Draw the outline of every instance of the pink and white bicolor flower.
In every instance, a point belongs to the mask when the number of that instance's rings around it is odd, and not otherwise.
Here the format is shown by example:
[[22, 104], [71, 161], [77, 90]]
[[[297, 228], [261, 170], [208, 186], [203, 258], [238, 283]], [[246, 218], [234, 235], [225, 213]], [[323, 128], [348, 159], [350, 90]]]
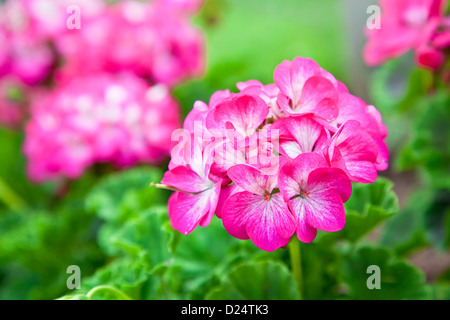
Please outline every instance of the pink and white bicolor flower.
[[297, 158], [285, 164], [281, 170], [278, 178], [279, 188], [284, 199], [287, 203], [295, 218], [297, 237], [303, 242], [310, 243], [315, 239], [318, 229], [323, 231], [332, 232], [340, 231], [345, 226], [345, 213], [343, 203], [349, 199], [352, 189], [351, 183], [347, 176], [342, 170], [335, 168], [329, 168], [327, 162], [324, 157], [316, 153], [305, 153], [299, 155]]
[[249, 137], [255, 133], [260, 126], [266, 119], [269, 113], [269, 109], [264, 100], [257, 96], [242, 94], [237, 94], [233, 97], [225, 100], [210, 111], [206, 118], [206, 127], [211, 131], [223, 131], [227, 129], [234, 129], [244, 138]]
[[342, 125], [332, 138], [326, 155], [331, 167], [339, 168], [346, 172], [349, 178], [353, 181], [364, 183], [374, 183], [377, 177], [378, 145], [368, 132], [363, 129], [358, 121], [354, 120], [349, 120]]
[[158, 187], [176, 191], [170, 198], [168, 204], [168, 212], [172, 227], [180, 232], [184, 234], [189, 234], [199, 225], [203, 227], [208, 226], [214, 214], [219, 198], [221, 187], [221, 181], [216, 181], [213, 176], [210, 176], [211, 158], [209, 148], [202, 150], [201, 143], [194, 142], [192, 155], [190, 163], [183, 166], [177, 166], [166, 172], [160, 184], [156, 185]]
[[326, 142], [330, 137], [330, 133], [319, 123], [318, 123], [314, 117], [304, 116], [294, 117], [282, 118], [275, 121], [271, 127], [272, 130], [277, 129], [279, 130], [279, 152], [293, 159], [302, 153], [315, 152], [321, 152], [321, 149], [325, 147]]
[[294, 115], [313, 114], [328, 119], [334, 120], [338, 115], [338, 105], [337, 107], [338, 93], [337, 88], [338, 84], [335, 78], [330, 74], [324, 70], [312, 59], [297, 57], [292, 62], [287, 60], [283, 61], [275, 70], [274, 75], [274, 79], [281, 92], [278, 97], [278, 105], [284, 112], [290, 115]]
[[232, 194], [226, 201], [222, 209], [221, 215], [225, 229], [233, 236], [239, 239], [250, 239], [259, 248], [266, 251], [273, 251], [287, 244], [295, 231], [295, 221], [292, 214], [280, 193], [275, 190], [277, 185], [277, 175], [266, 175], [260, 170], [254, 167], [243, 164], [231, 167], [228, 171], [228, 175], [235, 184], [244, 191]]

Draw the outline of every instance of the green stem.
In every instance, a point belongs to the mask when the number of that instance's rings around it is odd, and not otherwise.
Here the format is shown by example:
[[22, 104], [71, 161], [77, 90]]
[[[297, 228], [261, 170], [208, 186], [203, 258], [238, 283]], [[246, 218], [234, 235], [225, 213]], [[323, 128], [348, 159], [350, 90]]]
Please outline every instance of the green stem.
[[290, 241], [289, 245], [289, 249], [291, 265], [292, 271], [297, 282], [300, 299], [303, 299], [303, 280], [302, 271], [301, 254], [299, 240], [295, 238]]
[[132, 298], [123, 292], [111, 286], [102, 285], [94, 288], [90, 290], [87, 294], [88, 299], [92, 299], [92, 297], [96, 294], [100, 292], [108, 293], [113, 295], [117, 297], [120, 300], [133, 300]]
[[14, 192], [4, 180], [0, 177], [0, 200], [13, 211], [19, 211], [25, 207], [26, 207], [26, 204], [24, 200]]

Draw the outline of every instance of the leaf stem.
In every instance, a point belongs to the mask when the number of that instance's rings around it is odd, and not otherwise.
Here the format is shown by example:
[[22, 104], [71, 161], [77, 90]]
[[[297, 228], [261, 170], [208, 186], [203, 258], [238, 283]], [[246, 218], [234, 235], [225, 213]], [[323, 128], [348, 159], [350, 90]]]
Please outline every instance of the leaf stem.
[[303, 299], [303, 281], [302, 268], [301, 253], [299, 240], [295, 238], [293, 238], [288, 245], [289, 249], [290, 258], [292, 271], [297, 282], [300, 299]]
[[3, 178], [0, 177], [0, 200], [7, 206], [12, 210], [17, 212], [26, 207], [26, 204], [24, 200], [14, 192], [10, 186], [5, 182]]
[[111, 286], [104, 285], [100, 285], [100, 286], [95, 287], [88, 292], [87, 295], [88, 299], [92, 299], [92, 297], [96, 294], [100, 292], [103, 292], [111, 294], [118, 298], [120, 300], [133, 300], [132, 298], [123, 292]]

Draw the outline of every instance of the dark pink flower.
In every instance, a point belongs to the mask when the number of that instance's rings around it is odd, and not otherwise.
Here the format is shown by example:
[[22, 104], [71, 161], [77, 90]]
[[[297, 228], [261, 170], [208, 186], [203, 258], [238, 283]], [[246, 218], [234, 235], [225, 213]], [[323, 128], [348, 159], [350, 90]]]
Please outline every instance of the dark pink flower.
[[380, 0], [382, 12], [380, 29], [366, 30], [367, 34], [368, 42], [364, 50], [364, 58], [367, 64], [374, 66], [382, 63], [386, 61], [400, 56], [411, 50], [424, 46], [429, 42], [441, 20], [444, 8], [447, 0]]

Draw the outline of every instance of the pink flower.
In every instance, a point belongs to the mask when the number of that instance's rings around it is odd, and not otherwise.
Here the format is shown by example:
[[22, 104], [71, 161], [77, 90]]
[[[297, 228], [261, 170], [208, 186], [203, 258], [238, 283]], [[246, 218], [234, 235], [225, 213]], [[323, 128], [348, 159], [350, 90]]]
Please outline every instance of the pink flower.
[[269, 110], [265, 102], [260, 97], [241, 94], [226, 100], [218, 105], [208, 113], [206, 120], [206, 125], [208, 129], [220, 129], [218, 130], [234, 129], [243, 137], [249, 137], [254, 134], [259, 126], [266, 120]]
[[326, 156], [331, 166], [339, 168], [346, 172], [351, 180], [364, 183], [373, 183], [377, 177], [377, 168], [376, 166], [378, 154], [378, 147], [376, 143], [364, 129], [362, 129], [360, 123], [354, 120], [349, 120], [339, 128], [339, 130], [331, 138]]
[[169, 200], [168, 210], [171, 223], [173, 228], [184, 234], [189, 234], [199, 225], [203, 227], [208, 226], [214, 214], [219, 198], [221, 186], [221, 182], [212, 180], [209, 173], [211, 168], [211, 161], [210, 149], [202, 150], [201, 142], [195, 139], [190, 156], [190, 160], [183, 166], [177, 166], [166, 172], [161, 183], [160, 187], [176, 190]]
[[416, 59], [418, 64], [423, 67], [432, 69], [432, 70], [436, 71], [442, 66], [445, 61], [445, 54], [442, 52], [434, 48], [425, 45], [420, 47], [419, 47], [416, 52]]
[[239, 239], [251, 239], [256, 246], [266, 251], [273, 251], [287, 244], [295, 231], [295, 221], [280, 193], [274, 193], [277, 183], [277, 176], [269, 176], [264, 174], [259, 170], [247, 165], [238, 165], [228, 169], [228, 174], [234, 183], [246, 191], [236, 193], [228, 198], [222, 210], [222, 218], [225, 229], [233, 236]]
[[374, 66], [407, 53], [407, 51], [416, 49], [427, 44], [440, 23], [447, 0], [400, 0], [396, 1], [384, 0], [380, 0], [382, 10], [381, 25], [380, 29], [367, 30], [368, 42], [364, 50], [364, 58], [367, 64]]
[[204, 41], [201, 32], [192, 26], [187, 17], [179, 15], [173, 6], [164, 6], [160, 3], [126, 0], [110, 6], [98, 14], [83, 21], [83, 27], [79, 30], [71, 30], [62, 34], [55, 41], [58, 50], [65, 58], [66, 63], [58, 76], [62, 78], [69, 78], [80, 73], [84, 74], [102, 71], [114, 72], [131, 71], [142, 77], [149, 78], [154, 82], [172, 86], [189, 77], [201, 75], [204, 68]]
[[338, 114], [337, 99], [338, 99], [337, 82], [331, 75], [324, 70], [313, 60], [304, 58], [297, 57], [291, 62], [286, 60], [276, 68], [274, 75], [275, 82], [281, 92], [278, 98], [278, 104], [282, 110], [288, 114], [313, 114], [328, 119], [335, 119]]
[[279, 137], [280, 135], [280, 153], [292, 159], [303, 153], [316, 152], [323, 153], [324, 144], [330, 137], [329, 131], [325, 129], [323, 125], [316, 121], [314, 117], [305, 116], [301, 117], [291, 117], [279, 119], [273, 124], [271, 128], [280, 130]]
[[433, 70], [435, 72], [439, 70], [445, 63], [445, 52], [450, 46], [450, 16], [442, 19], [440, 24], [436, 28], [429, 42], [420, 46], [416, 50], [416, 61], [419, 66]]
[[325, 159], [317, 153], [305, 153], [300, 155], [291, 162], [287, 163], [281, 170], [279, 177], [279, 187], [284, 199], [288, 204], [291, 211], [295, 216], [297, 236], [303, 242], [312, 242], [316, 236], [316, 229], [333, 232], [342, 230], [345, 224], [345, 213], [343, 203], [347, 201], [351, 194], [352, 187], [350, 181], [347, 176], [342, 170], [334, 168], [329, 168]]
[[170, 138], [171, 134], [179, 125], [179, 108], [165, 87], [160, 85], [149, 88], [144, 81], [131, 74], [114, 75], [102, 74], [95, 74], [88, 77], [81, 77], [60, 85], [43, 97], [34, 100], [31, 112], [32, 116], [26, 128], [24, 151], [28, 161], [28, 173], [30, 178], [38, 182], [61, 177], [78, 178], [91, 165], [98, 162], [110, 162], [119, 167], [125, 167], [141, 162], [157, 164], [169, 154]]
[[[58, 58], [50, 43], [68, 31], [67, 26], [68, 15], [67, 10], [70, 5], [77, 5], [82, 11], [84, 20], [101, 11], [104, 6], [103, 0], [57, 0], [53, 1], [43, 0], [8, 0], [0, 5], [0, 74], [5, 74], [16, 77], [28, 85], [36, 85], [45, 81], [50, 74], [51, 70], [56, 64]], [[7, 40], [7, 45], [2, 45], [3, 40]]]
[[387, 130], [378, 111], [350, 93], [344, 85], [310, 59], [296, 58], [293, 62], [285, 61], [274, 71], [275, 84], [265, 85], [255, 80], [237, 83], [240, 92], [218, 91], [212, 96], [208, 104], [196, 101], [181, 130], [174, 134], [175, 140], [180, 140], [173, 146], [171, 162], [160, 187], [177, 191], [169, 200], [169, 216], [173, 227], [186, 235], [196, 227], [208, 225], [214, 213], [221, 219], [226, 230], [233, 236], [240, 239], [249, 239], [258, 247], [267, 251], [273, 251], [287, 244], [295, 232], [302, 242], [314, 241], [317, 229], [329, 232], [339, 231], [345, 226], [345, 213], [343, 203], [349, 199], [352, 190], [351, 181], [370, 183], [377, 179], [377, 170], [386, 170], [389, 153], [385, 142]]
[[172, 10], [176, 10], [180, 11], [180, 14], [195, 14], [200, 10], [203, 5], [205, 0], [155, 0], [157, 4], [158, 5], [167, 8], [171, 8]]

